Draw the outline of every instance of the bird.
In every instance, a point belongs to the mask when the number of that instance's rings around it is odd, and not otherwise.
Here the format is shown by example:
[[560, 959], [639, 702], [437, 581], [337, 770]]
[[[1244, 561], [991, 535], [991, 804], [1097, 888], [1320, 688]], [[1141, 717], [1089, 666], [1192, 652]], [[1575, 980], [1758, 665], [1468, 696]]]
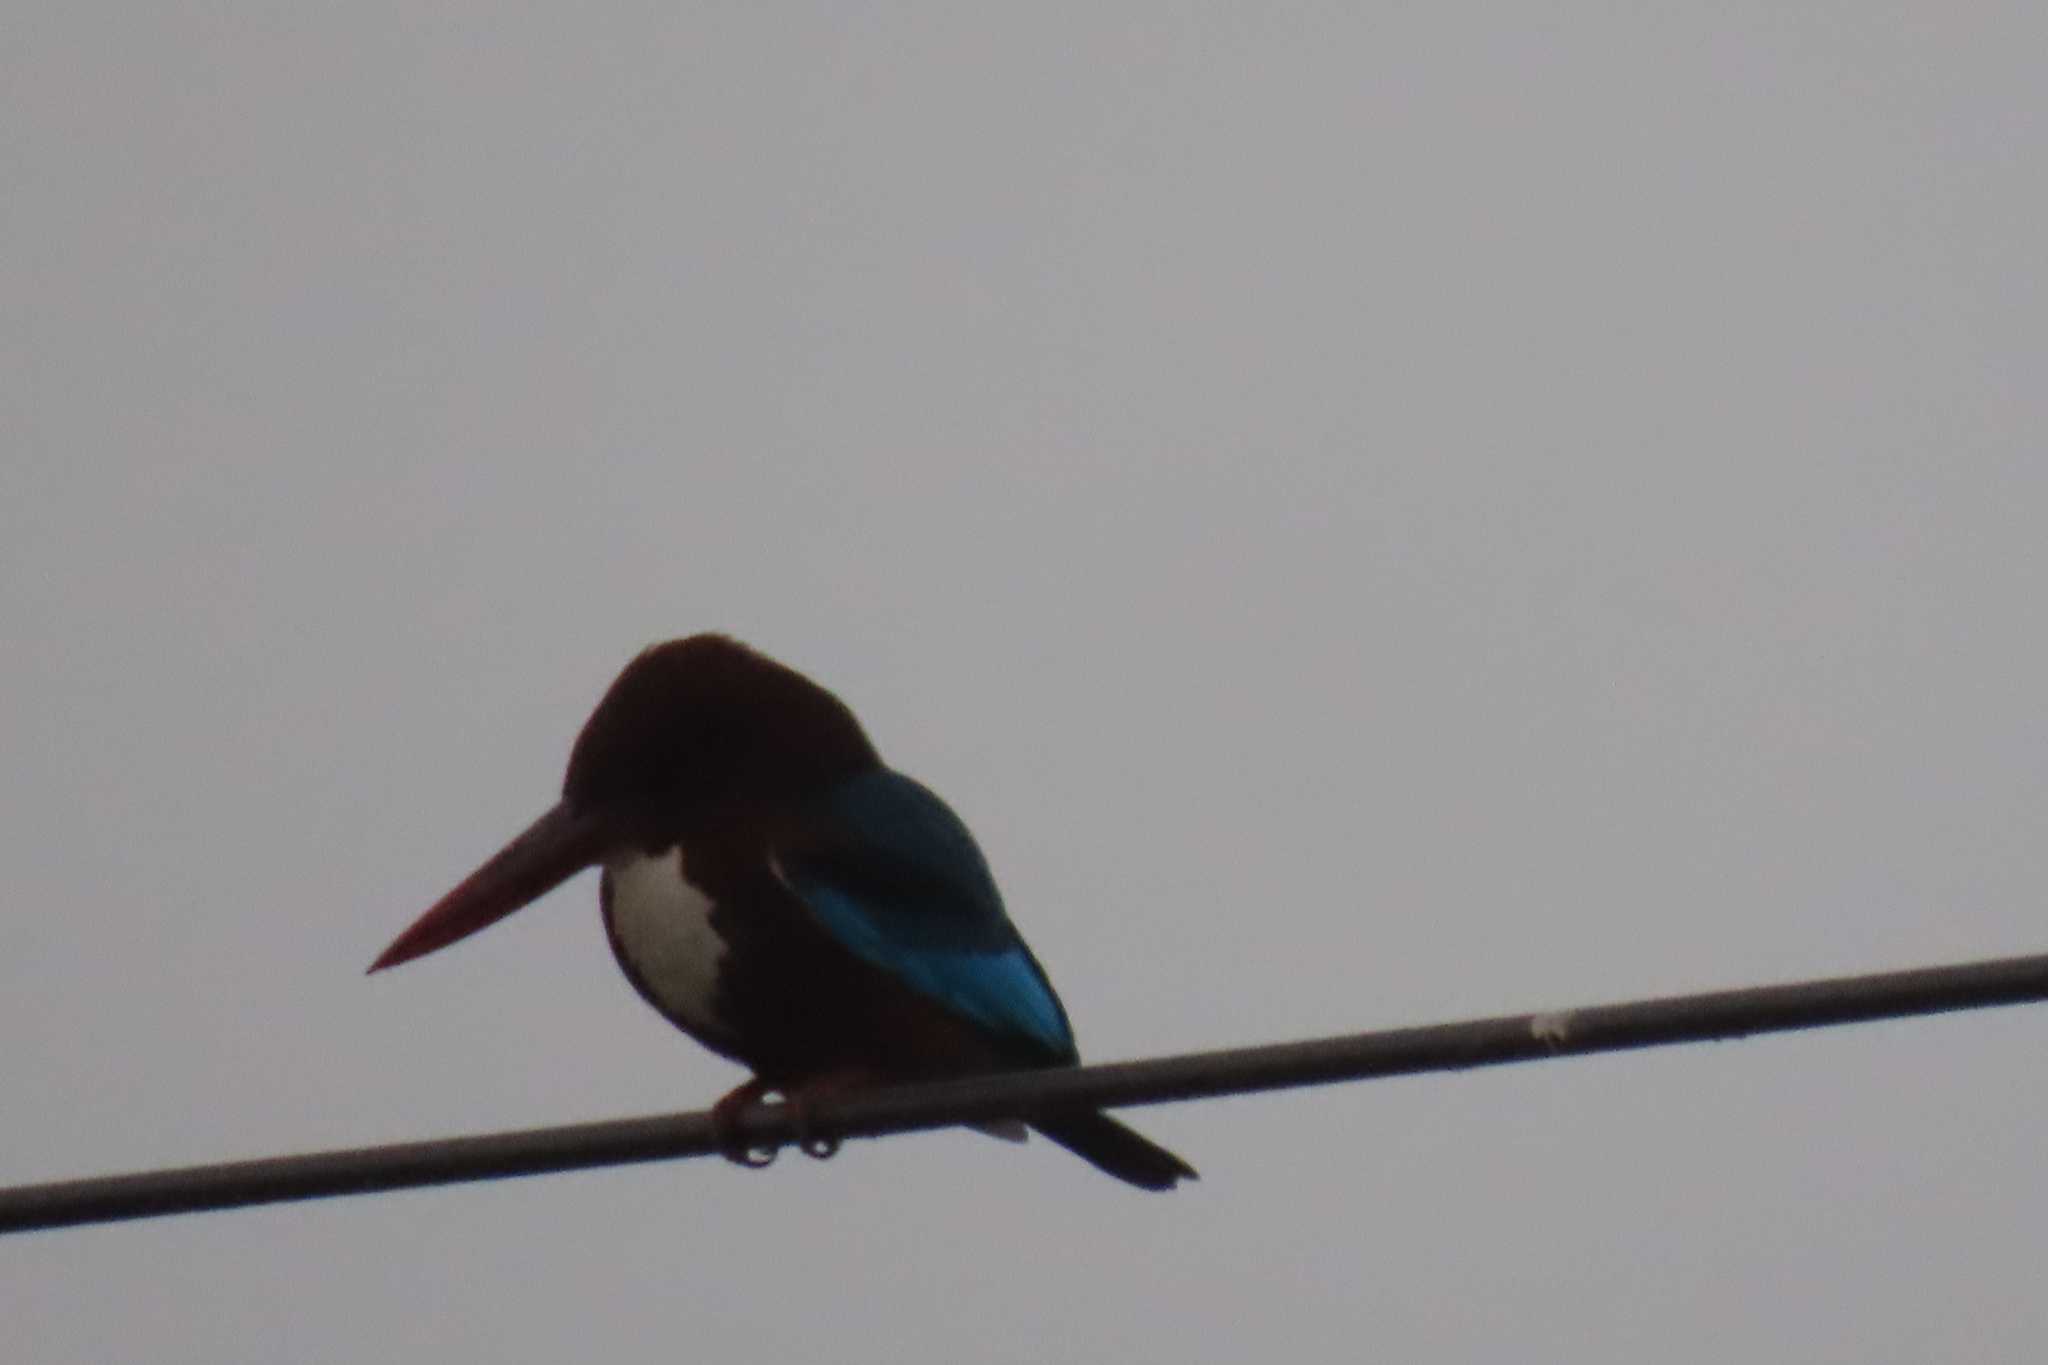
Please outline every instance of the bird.
[[[711, 1110], [729, 1158], [752, 1166], [768, 1160], [731, 1136], [740, 1111], [778, 1094], [803, 1128], [812, 1104], [877, 1086], [1079, 1064], [1075, 1037], [1059, 994], [1009, 917], [986, 860], [964, 822], [930, 788], [887, 766], [846, 703], [811, 679], [724, 634], [702, 633], [646, 647], [613, 681], [573, 743], [559, 801], [414, 921], [370, 965], [373, 974], [430, 953], [501, 920], [590, 866], [600, 867], [599, 901], [609, 945], [626, 978], [651, 1007], [702, 1045], [753, 1073]], [[1186, 1161], [1099, 1110], [1073, 1108], [1027, 1114], [1023, 1123], [1112, 1176], [1144, 1190], [1167, 1190], [1197, 1174]], [[1015, 1124], [988, 1126], [997, 1136], [1023, 1137]], [[804, 1141], [812, 1155], [826, 1155], [837, 1143]]]

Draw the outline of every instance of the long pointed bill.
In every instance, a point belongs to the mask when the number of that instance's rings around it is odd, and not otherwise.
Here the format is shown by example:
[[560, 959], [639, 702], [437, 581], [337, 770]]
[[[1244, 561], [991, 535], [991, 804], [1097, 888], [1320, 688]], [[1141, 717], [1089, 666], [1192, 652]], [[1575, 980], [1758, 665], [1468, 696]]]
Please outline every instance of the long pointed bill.
[[384, 950], [368, 970], [373, 973], [430, 953], [480, 930], [522, 908], [596, 860], [602, 853], [601, 823], [593, 814], [572, 812], [564, 802], [546, 813], [428, 910]]

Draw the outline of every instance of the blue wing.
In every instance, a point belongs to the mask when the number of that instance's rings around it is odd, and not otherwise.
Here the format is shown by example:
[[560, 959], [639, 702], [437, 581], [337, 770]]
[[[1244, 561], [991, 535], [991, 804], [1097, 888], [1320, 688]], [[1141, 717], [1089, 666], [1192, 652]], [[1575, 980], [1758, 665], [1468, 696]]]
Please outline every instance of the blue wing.
[[1048, 1061], [1073, 1061], [1076, 1054], [1069, 1023], [1051, 984], [1006, 915], [987, 864], [964, 824], [937, 796], [907, 776], [880, 768], [834, 787], [809, 825], [808, 835], [777, 854], [782, 877], [829, 933], [853, 953], [978, 1026]]

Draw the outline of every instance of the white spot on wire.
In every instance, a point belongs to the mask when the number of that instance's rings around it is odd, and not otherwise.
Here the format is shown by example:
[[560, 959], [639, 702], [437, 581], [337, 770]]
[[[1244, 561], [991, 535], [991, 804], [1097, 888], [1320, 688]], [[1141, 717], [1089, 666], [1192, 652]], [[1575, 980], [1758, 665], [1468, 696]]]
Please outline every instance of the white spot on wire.
[[1533, 1039], [1549, 1048], [1560, 1048], [1570, 1040], [1573, 1018], [1573, 1011], [1556, 1011], [1535, 1014], [1530, 1017], [1530, 1032]]

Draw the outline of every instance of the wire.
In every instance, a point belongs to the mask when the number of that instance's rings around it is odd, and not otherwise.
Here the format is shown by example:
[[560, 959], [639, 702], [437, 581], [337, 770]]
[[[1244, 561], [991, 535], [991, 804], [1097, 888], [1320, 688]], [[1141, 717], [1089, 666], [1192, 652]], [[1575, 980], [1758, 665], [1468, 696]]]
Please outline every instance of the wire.
[[[757, 1105], [739, 1114], [732, 1133], [753, 1148], [771, 1151], [793, 1143], [868, 1137], [1061, 1110], [1154, 1104], [1436, 1070], [1449, 1070], [2048, 1000], [2048, 954], [1408, 1028], [1086, 1067], [1009, 1073], [866, 1092], [810, 1109], [808, 1135], [784, 1105]], [[0, 1189], [0, 1233], [713, 1154], [725, 1150], [710, 1114], [704, 1111], [134, 1173]]]

